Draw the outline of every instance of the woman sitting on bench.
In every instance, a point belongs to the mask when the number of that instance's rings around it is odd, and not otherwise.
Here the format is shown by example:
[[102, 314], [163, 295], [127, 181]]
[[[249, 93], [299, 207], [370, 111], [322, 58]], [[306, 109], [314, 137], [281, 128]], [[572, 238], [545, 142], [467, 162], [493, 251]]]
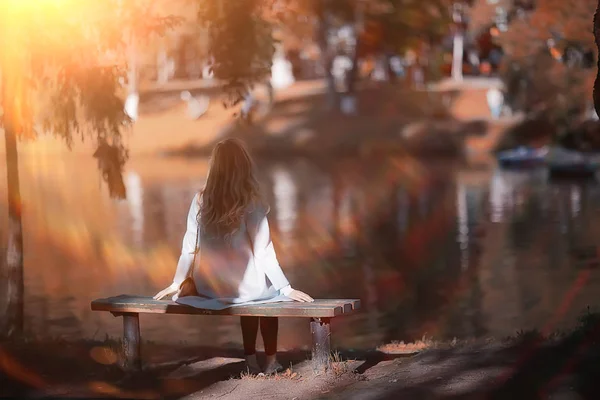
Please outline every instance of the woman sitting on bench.
[[[193, 199], [187, 219], [187, 229], [183, 241], [182, 248], [173, 283], [153, 297], [158, 300], [170, 295], [179, 303], [205, 309], [224, 309], [232, 306], [287, 301], [312, 302], [312, 297], [292, 288], [280, 267], [270, 236], [267, 215], [270, 209], [262, 200], [252, 160], [240, 141], [233, 139], [227, 139], [217, 144], [212, 153], [206, 185]], [[241, 326], [247, 367], [250, 373], [261, 373], [256, 357], [256, 341], [259, 325], [264, 343], [266, 358], [265, 375], [279, 371], [283, 367], [276, 361], [278, 321], [276, 317], [248, 317], [241, 317]]]

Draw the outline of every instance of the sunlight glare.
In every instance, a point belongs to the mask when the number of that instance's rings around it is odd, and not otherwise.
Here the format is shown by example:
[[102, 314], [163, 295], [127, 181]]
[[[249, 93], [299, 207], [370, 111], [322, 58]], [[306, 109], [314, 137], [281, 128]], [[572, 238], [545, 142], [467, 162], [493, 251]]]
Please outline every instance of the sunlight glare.
[[81, 6], [86, 1], [64, 0], [5, 0], [0, 3], [0, 8], [6, 16], [17, 17], [19, 23], [21, 23], [28, 19], [33, 14], [43, 14], [46, 20], [57, 19], [57, 16], [64, 16], [65, 10], [73, 10], [76, 5]]

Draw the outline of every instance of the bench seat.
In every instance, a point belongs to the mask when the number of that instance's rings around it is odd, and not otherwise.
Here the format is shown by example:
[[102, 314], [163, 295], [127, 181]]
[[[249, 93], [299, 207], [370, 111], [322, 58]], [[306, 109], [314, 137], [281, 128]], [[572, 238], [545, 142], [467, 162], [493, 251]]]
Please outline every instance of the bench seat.
[[309, 318], [312, 337], [312, 357], [316, 368], [327, 368], [330, 354], [330, 322], [331, 318], [347, 315], [360, 309], [360, 299], [315, 299], [313, 303], [284, 302], [239, 306], [235, 306], [222, 310], [215, 310], [201, 309], [176, 303], [170, 300], [155, 300], [151, 297], [122, 295], [91, 301], [91, 310], [109, 312], [116, 316], [123, 316], [124, 336], [123, 340], [124, 368], [131, 370], [141, 370], [141, 362], [139, 314], [181, 314], [194, 315], [286, 317], [296, 317]]

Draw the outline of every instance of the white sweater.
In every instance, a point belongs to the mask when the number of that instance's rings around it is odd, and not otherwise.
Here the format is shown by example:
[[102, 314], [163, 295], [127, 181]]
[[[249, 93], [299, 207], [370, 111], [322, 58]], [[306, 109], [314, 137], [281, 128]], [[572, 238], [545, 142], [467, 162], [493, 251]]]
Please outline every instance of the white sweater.
[[[192, 274], [198, 293], [211, 299], [215, 299], [222, 304], [240, 304], [277, 301], [290, 301], [287, 297], [293, 290], [280, 267], [271, 239], [267, 216], [268, 210], [261, 206], [251, 207], [244, 222], [240, 228], [231, 238], [229, 244], [222, 239], [208, 236], [202, 229], [198, 230], [197, 216], [199, 209], [198, 193], [191, 204], [187, 219], [187, 229], [183, 239], [182, 248], [174, 279], [171, 288], [177, 289], [189, 273], [193, 263], [195, 248], [199, 249]], [[178, 302], [204, 308], [215, 308], [198, 298], [173, 298]], [[253, 247], [249, 246], [251, 237]], [[267, 277], [271, 284], [267, 285]]]

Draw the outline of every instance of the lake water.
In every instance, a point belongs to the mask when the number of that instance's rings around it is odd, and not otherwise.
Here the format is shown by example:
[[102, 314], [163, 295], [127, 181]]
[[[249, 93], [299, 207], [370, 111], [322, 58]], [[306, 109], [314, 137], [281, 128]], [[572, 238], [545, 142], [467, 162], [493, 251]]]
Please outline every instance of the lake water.
[[[446, 163], [426, 164], [413, 159], [380, 158], [375, 160], [349, 159], [317, 163], [300, 159], [259, 163], [261, 183], [272, 208], [269, 221], [282, 268], [295, 287], [316, 297], [361, 298], [363, 312], [333, 321], [334, 345], [345, 348], [367, 348], [395, 340], [414, 340], [425, 336], [437, 338], [504, 337], [522, 329], [563, 329], [572, 325], [587, 306], [595, 307], [600, 299], [600, 270], [580, 265], [570, 252], [577, 246], [596, 246], [600, 224], [600, 186], [591, 183], [549, 183], [543, 171], [521, 173], [501, 171], [493, 167], [468, 168]], [[92, 159], [73, 155], [65, 157], [39, 155], [22, 157], [21, 168], [24, 208], [25, 246], [26, 329], [39, 335], [98, 338], [121, 336], [121, 321], [108, 314], [90, 312], [90, 300], [123, 293], [151, 295], [171, 283], [178, 256], [189, 204], [196, 190], [204, 184], [207, 160], [140, 158], [129, 163], [127, 174], [128, 201], [110, 200]], [[188, 342], [199, 345], [242, 346], [237, 318], [227, 317], [150, 316], [141, 316], [143, 338], [164, 343]], [[283, 319], [280, 328], [280, 348], [307, 347], [310, 342], [308, 323], [304, 319]], [[0, 237], [5, 244], [6, 198], [1, 196]], [[0, 178], [2, 193], [6, 191], [5, 172], [2, 168]]]

